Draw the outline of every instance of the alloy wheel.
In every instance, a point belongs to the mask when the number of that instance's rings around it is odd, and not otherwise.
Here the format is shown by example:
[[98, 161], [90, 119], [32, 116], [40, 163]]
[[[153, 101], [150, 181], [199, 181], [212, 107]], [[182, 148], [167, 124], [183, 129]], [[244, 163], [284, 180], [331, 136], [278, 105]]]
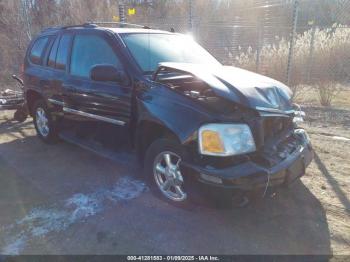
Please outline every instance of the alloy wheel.
[[44, 109], [40, 107], [38, 107], [36, 111], [36, 122], [37, 128], [39, 132], [43, 137], [47, 137], [48, 136], [50, 131], [49, 126], [48, 118]]
[[181, 159], [178, 155], [174, 153], [169, 151], [165, 151], [157, 155], [154, 162], [153, 169], [154, 176], [156, 183], [163, 194], [169, 199], [175, 201], [183, 201], [188, 197], [184, 190], [183, 187], [184, 182], [179, 165], [181, 161]]

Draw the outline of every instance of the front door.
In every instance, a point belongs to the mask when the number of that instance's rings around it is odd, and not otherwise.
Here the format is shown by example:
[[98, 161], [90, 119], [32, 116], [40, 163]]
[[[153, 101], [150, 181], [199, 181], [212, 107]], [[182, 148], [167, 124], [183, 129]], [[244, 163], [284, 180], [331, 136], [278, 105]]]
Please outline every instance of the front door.
[[95, 127], [94, 132], [105, 132], [101, 129], [112, 131], [117, 135], [118, 130], [126, 128], [130, 120], [131, 110], [131, 102], [132, 90], [131, 86], [126, 86], [113, 82], [99, 82], [90, 80], [90, 71], [93, 66], [100, 64], [107, 64], [112, 65], [119, 69], [123, 68], [117, 53], [113, 48], [109, 36], [104, 33], [78, 33], [74, 36], [71, 54], [69, 75], [64, 84], [64, 102], [65, 106], [64, 110], [66, 115], [74, 115], [79, 121], [92, 123]]

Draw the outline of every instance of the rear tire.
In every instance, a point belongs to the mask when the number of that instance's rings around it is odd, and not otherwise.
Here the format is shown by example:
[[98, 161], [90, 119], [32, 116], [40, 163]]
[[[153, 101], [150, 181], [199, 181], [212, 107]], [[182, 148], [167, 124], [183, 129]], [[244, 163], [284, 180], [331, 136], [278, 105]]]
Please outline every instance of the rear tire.
[[46, 143], [51, 144], [57, 142], [57, 137], [58, 139], [57, 133], [56, 124], [51, 115], [46, 104], [43, 100], [40, 99], [35, 102], [33, 106], [33, 118], [36, 131], [39, 138]]

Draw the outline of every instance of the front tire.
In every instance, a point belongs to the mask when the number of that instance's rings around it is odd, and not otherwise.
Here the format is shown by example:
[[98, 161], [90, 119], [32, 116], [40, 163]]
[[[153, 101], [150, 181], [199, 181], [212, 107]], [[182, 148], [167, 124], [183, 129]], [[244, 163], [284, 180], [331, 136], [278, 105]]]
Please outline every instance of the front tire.
[[53, 143], [57, 141], [57, 134], [55, 122], [52, 117], [45, 102], [43, 100], [40, 100], [36, 101], [33, 107], [33, 118], [35, 127], [37, 134], [38, 137], [46, 143], [52, 144]]
[[149, 183], [151, 189], [154, 194], [167, 202], [180, 207], [189, 207], [191, 195], [189, 177], [185, 175], [180, 165], [181, 161], [186, 158], [186, 154], [180, 144], [175, 139], [163, 138], [157, 140], [151, 144], [146, 153], [144, 167], [145, 175]]

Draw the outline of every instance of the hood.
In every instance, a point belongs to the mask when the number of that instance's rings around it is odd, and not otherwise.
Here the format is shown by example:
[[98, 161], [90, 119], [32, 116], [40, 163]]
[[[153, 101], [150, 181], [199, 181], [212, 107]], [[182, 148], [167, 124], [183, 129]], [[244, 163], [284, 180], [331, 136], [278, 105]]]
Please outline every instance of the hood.
[[243, 106], [261, 111], [287, 113], [293, 110], [293, 108], [291, 101], [291, 91], [287, 86], [280, 82], [265, 76], [254, 73], [240, 68], [229, 66], [213, 66], [185, 63], [170, 63], [160, 63], [158, 70], [156, 72], [163, 68], [167, 68], [191, 74], [207, 83], [218, 96], [223, 97]]

